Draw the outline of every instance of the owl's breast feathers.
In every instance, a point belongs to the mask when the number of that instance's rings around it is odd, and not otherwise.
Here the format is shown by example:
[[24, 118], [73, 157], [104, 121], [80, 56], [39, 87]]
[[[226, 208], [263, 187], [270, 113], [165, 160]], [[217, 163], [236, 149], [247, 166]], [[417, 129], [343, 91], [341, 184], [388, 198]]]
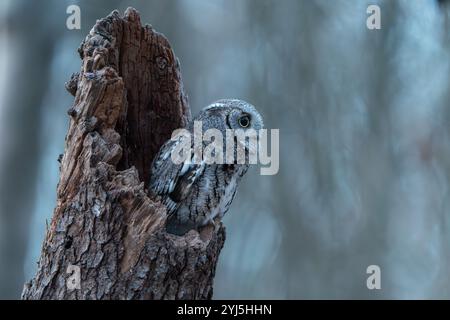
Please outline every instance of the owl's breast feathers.
[[181, 235], [190, 230], [206, 224], [216, 217], [222, 217], [229, 208], [234, 197], [239, 180], [248, 169], [248, 165], [236, 164], [205, 164], [203, 161], [197, 164], [192, 160], [177, 165], [172, 161], [171, 154], [178, 142], [170, 140], [163, 145], [153, 161], [150, 188], [153, 192], [161, 196], [162, 202], [167, 208], [169, 217], [167, 228], [169, 232]]

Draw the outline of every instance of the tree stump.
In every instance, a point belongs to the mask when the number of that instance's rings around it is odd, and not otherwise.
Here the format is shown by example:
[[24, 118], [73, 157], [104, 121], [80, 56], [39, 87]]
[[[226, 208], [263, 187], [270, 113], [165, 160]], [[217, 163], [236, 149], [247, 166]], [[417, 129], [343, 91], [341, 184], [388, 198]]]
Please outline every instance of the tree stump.
[[[218, 257], [225, 240], [225, 229], [221, 223], [215, 230], [192, 231], [181, 237], [165, 233], [166, 208], [155, 197], [147, 194], [145, 186], [149, 179], [151, 162], [158, 149], [171, 135], [173, 130], [185, 126], [190, 119], [190, 112], [183, 86], [178, 62], [167, 39], [147, 25], [142, 28], [139, 12], [129, 7], [122, 18], [117, 11], [98, 21], [79, 48], [82, 64], [81, 71], [73, 76], [65, 87], [76, 97], [69, 111], [70, 121], [64, 154], [60, 160], [60, 179], [57, 189], [57, 204], [44, 241], [36, 275], [25, 287], [22, 295], [22, 299], [211, 299], [213, 290], [213, 281]], [[68, 286], [75, 267], [79, 270], [80, 282], [78, 287]]]

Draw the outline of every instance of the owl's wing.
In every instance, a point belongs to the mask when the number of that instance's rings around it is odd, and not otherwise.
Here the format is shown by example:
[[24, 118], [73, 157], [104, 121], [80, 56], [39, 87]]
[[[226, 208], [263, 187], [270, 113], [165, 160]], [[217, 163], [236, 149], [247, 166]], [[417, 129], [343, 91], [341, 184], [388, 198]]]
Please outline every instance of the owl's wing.
[[191, 187], [204, 170], [205, 166], [205, 162], [196, 163], [192, 158], [186, 159], [185, 163], [177, 164], [173, 162], [171, 157], [176, 148], [179, 143], [183, 142], [179, 139], [174, 141], [170, 140], [163, 145], [153, 161], [151, 178], [150, 181], [150, 188], [157, 194], [167, 196], [174, 202], [178, 203], [186, 198], [191, 191]]

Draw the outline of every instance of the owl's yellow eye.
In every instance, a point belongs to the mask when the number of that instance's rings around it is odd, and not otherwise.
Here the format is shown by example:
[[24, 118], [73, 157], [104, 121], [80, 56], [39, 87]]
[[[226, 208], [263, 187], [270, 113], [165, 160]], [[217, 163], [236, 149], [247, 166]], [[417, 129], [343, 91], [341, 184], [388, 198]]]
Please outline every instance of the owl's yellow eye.
[[245, 128], [249, 127], [250, 123], [250, 117], [247, 115], [243, 115], [245, 116], [240, 117], [238, 121], [239, 125], [244, 128]]

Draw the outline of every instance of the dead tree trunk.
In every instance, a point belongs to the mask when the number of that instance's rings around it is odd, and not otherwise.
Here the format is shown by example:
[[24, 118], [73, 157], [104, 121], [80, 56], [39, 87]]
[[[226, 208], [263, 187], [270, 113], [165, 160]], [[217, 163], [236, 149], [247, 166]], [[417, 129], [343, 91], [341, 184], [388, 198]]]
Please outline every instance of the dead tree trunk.
[[[74, 105], [69, 111], [70, 123], [67, 135], [65, 152], [61, 160], [60, 179], [57, 190], [57, 205], [43, 245], [37, 275], [24, 287], [22, 299], [208, 299], [212, 297], [214, 272], [225, 238], [224, 226], [200, 233], [193, 231], [182, 237], [167, 234], [164, 229], [166, 214], [165, 206], [147, 195], [144, 185], [149, 179], [149, 168], [154, 155], [165, 140], [169, 139], [173, 130], [185, 126], [191, 115], [183, 87], [178, 62], [166, 38], [148, 26], [142, 27], [138, 11], [129, 8], [122, 18], [117, 11], [97, 22], [78, 50], [83, 61], [81, 71], [67, 83], [67, 89], [75, 95]], [[73, 280], [74, 265], [80, 272], [80, 287], [68, 286], [68, 280]]]

